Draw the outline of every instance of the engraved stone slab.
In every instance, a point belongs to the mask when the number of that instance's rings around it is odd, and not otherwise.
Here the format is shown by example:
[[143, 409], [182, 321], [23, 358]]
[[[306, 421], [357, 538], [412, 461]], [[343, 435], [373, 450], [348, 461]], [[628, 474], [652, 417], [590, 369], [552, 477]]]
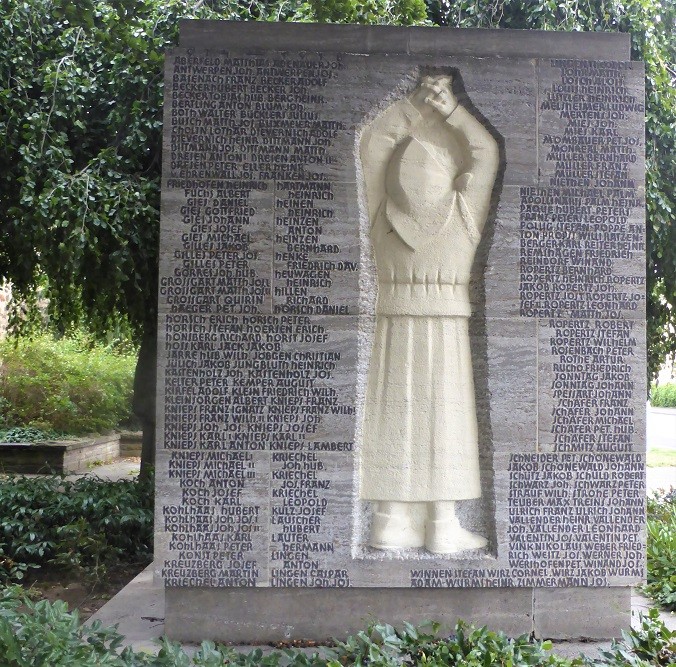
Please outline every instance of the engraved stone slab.
[[[596, 52], [592, 36], [528, 33], [526, 47], [522, 33], [460, 33], [456, 51], [443, 45], [442, 31], [330, 26], [261, 26], [208, 22], [201, 42], [199, 24], [187, 24], [187, 42], [167, 56], [159, 300], [157, 572], [168, 587], [182, 589], [302, 588], [523, 589], [629, 586], [644, 575], [644, 387], [643, 84], [640, 64], [626, 62], [626, 39], [602, 34]], [[425, 76], [452, 76], [454, 95], [497, 141], [500, 163], [469, 283], [469, 337], [475, 397], [481, 497], [457, 501], [461, 527], [487, 537], [487, 546], [454, 554], [433, 553], [423, 548], [380, 550], [368, 546], [373, 510], [358, 496], [367, 378], [375, 332], [377, 280], [359, 145], [364, 131], [380, 113], [412, 93]]]

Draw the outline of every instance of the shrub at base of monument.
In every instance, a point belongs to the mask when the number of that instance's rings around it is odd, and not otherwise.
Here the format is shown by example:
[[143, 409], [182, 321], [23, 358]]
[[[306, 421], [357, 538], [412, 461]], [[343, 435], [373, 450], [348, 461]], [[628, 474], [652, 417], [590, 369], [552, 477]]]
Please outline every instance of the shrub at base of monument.
[[153, 507], [153, 482], [145, 479], [105, 481], [89, 476], [71, 482], [60, 476], [37, 478], [8, 476], [0, 480], [0, 583], [25, 580], [30, 570], [42, 568], [50, 571], [75, 572], [80, 583], [84, 578], [91, 583], [104, 579], [112, 567], [131, 566], [135, 569], [147, 565], [152, 557]]
[[659, 493], [648, 499], [648, 512], [647, 579], [645, 590], [655, 601], [669, 610], [676, 611], [676, 490], [672, 489], [668, 494]]
[[24, 595], [17, 586], [0, 591], [0, 654], [3, 658], [3, 667], [25, 667], [49, 664], [75, 665], [105, 664], [111, 667], [176, 667], [180, 666], [213, 667], [226, 664], [247, 667], [341, 667], [345, 665], [371, 665], [385, 667], [412, 665], [480, 667], [486, 665], [510, 665], [514, 667], [579, 667], [597, 665], [616, 667], [631, 665], [668, 665], [676, 661], [676, 633], [670, 632], [660, 620], [655, 609], [642, 618], [639, 629], [625, 633], [622, 642], [614, 642], [610, 650], [603, 651], [600, 658], [565, 659], [550, 653], [551, 642], [533, 642], [525, 635], [513, 639], [485, 628], [475, 629], [459, 622], [450, 638], [440, 638], [426, 629], [409, 626], [399, 631], [388, 625], [374, 625], [330, 649], [310, 655], [299, 649], [266, 652], [256, 649], [246, 654], [237, 652], [230, 647], [204, 642], [190, 658], [179, 644], [163, 639], [158, 642], [158, 653], [136, 652], [129, 648], [118, 650], [124, 639], [114, 628], [104, 628], [97, 622], [89, 626], [80, 625], [79, 612], [69, 612], [65, 603], [34, 602]]

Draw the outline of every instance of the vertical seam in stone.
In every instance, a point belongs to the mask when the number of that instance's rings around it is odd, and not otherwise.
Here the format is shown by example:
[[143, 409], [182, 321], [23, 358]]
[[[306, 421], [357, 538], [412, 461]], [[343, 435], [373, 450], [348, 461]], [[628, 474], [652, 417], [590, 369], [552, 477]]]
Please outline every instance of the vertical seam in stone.
[[539, 152], [540, 154], [539, 133], [540, 97], [540, 60], [536, 59], [534, 62], [535, 90], [536, 97], [535, 104], [535, 140], [536, 162], [536, 182], [539, 186], [540, 184]]
[[275, 251], [275, 232], [276, 210], [276, 179], [272, 179], [272, 211], [270, 223], [271, 225], [270, 235], [272, 247], [271, 248], [270, 281], [270, 315], [274, 314], [274, 273]]
[[539, 440], [539, 382], [540, 378], [539, 355], [539, 326], [540, 320], [536, 317], [535, 322], [535, 380], [536, 384], [535, 391], [535, 405], [536, 409], [535, 420], [535, 449], [536, 453], [540, 453]]
[[[412, 448], [414, 435], [412, 431], [413, 419], [413, 367], [414, 361], [413, 354], [414, 350], [413, 343], [413, 337], [414, 333], [413, 329], [414, 321], [413, 317], [408, 316], [405, 318], [406, 324], [406, 363], [407, 367], [406, 376], [406, 403], [405, 407], [406, 413], [406, 437], [405, 442], [408, 443], [408, 447]], [[413, 466], [408, 466], [406, 484], [408, 493], [412, 487]]]
[[[266, 576], [265, 585], [270, 586], [271, 580], [271, 567], [272, 537], [273, 533], [272, 526], [272, 450], [270, 446], [267, 453], [268, 463], [268, 479], [267, 500], [268, 528], [266, 558]], [[276, 179], [272, 179], [270, 230], [270, 236], [272, 244], [271, 250], [270, 279], [270, 315], [274, 314], [274, 273], [275, 251], [275, 231], [276, 209]]]
[[[428, 367], [427, 376], [429, 380], [427, 387], [427, 399], [430, 411], [429, 427], [429, 444], [432, 455], [431, 466], [428, 467], [428, 474], [431, 478], [431, 471], [437, 468], [437, 462], [435, 456], [434, 435], [437, 431], [436, 418], [435, 390], [439, 390], [435, 385], [436, 381], [435, 370], [434, 357], [434, 351], [440, 349], [435, 345], [434, 332], [437, 318], [427, 318], [427, 361]], [[446, 375], [446, 370], [443, 366], [443, 356], [442, 354], [441, 371], [442, 373], [440, 386], [445, 386], [444, 382]], [[444, 334], [443, 329], [444, 323], [443, 319], [439, 319], [439, 323], [441, 327], [441, 340], [444, 341]], [[428, 477], [427, 484], [427, 488], [430, 489], [430, 478]], [[436, 488], [432, 491], [436, 494]]]

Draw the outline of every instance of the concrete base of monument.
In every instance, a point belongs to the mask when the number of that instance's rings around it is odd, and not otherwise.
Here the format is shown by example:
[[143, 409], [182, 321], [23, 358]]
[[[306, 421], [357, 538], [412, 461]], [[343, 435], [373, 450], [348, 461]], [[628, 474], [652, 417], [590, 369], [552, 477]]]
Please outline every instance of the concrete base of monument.
[[450, 629], [459, 618], [477, 625], [485, 625], [513, 636], [533, 632], [536, 637], [568, 640], [582, 638], [597, 640], [618, 636], [631, 623], [631, 588], [511, 589], [400, 589], [366, 588], [342, 589], [210, 589], [168, 588], [165, 592], [165, 633], [173, 640], [193, 642], [209, 639], [240, 643], [263, 643], [296, 639], [322, 641], [334, 637], [343, 638], [364, 628], [368, 622], [378, 618], [395, 626], [406, 621], [416, 624], [434, 619]]

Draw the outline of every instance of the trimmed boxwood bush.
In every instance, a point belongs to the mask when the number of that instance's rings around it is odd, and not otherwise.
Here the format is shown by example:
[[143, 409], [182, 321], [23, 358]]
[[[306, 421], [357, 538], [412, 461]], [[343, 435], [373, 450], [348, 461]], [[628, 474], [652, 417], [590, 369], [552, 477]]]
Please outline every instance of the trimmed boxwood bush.
[[647, 583], [645, 587], [646, 592], [659, 604], [669, 610], [676, 611], [676, 490], [672, 489], [668, 494], [659, 493], [648, 499], [647, 544]]

